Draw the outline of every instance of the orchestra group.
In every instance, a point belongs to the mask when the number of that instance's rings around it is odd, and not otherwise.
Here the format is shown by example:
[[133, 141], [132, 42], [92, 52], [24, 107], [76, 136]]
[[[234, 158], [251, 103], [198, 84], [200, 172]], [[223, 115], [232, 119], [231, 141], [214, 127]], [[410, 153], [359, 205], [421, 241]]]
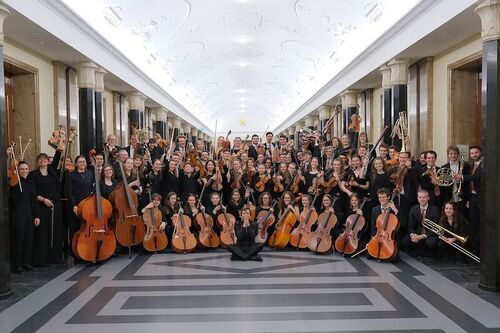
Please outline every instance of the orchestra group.
[[278, 139], [271, 132], [232, 140], [220, 135], [211, 148], [203, 139], [192, 142], [184, 135], [164, 139], [158, 134], [139, 139], [133, 134], [127, 147], [117, 147], [115, 135], [108, 135], [105, 144], [71, 159], [70, 147], [76, 133], [59, 128], [48, 142], [54, 149], [53, 157], [41, 152], [36, 157], [36, 165], [29, 166], [12, 145], [8, 150], [9, 157], [11, 254], [12, 272], [17, 273], [39, 266], [61, 263], [66, 253], [83, 262], [103, 261], [121, 253], [157, 253], [169, 248], [178, 253], [224, 248], [231, 252], [230, 259], [263, 261], [259, 253], [265, 246], [275, 250], [290, 248], [307, 249], [317, 254], [364, 255], [379, 261], [397, 261], [401, 249], [413, 256], [426, 256], [450, 260], [478, 260], [481, 151], [480, 146], [471, 146], [464, 159], [455, 145], [447, 149], [447, 163], [441, 167], [436, 166], [437, 153], [431, 150], [412, 156], [405, 147], [404, 134], [400, 146], [385, 144], [382, 140], [385, 130], [376, 142], [369, 144], [366, 133], [351, 129], [339, 138], [326, 136], [326, 131], [304, 129], [297, 143], [280, 134]]

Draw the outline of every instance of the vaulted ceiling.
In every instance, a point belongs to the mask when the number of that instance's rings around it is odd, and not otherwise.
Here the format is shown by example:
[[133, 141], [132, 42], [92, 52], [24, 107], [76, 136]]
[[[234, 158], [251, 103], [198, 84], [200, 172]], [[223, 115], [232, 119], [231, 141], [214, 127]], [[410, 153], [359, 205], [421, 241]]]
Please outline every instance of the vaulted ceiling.
[[356, 56], [420, 1], [414, 0], [170, 0], [61, 0], [157, 83], [170, 95], [209, 128], [213, 130], [216, 118], [220, 130], [262, 130], [267, 126], [272, 129], [278, 126]]

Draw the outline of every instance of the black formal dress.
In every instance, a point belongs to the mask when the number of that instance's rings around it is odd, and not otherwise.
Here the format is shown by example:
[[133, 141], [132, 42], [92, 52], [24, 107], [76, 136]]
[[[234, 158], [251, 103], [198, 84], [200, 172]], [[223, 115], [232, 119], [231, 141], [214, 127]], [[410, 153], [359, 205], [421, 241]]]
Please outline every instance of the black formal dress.
[[80, 202], [91, 194], [93, 189], [93, 184], [94, 178], [92, 174], [88, 171], [81, 172], [75, 171], [70, 173], [67, 179], [67, 186], [68, 208], [71, 212], [68, 216], [69, 239], [72, 240], [75, 233], [79, 230], [80, 226], [80, 222], [79, 218], [73, 211], [73, 206], [78, 206]]
[[235, 226], [235, 230], [237, 241], [235, 245], [229, 245], [228, 249], [232, 254], [231, 260], [253, 260], [262, 261], [261, 257], [257, 255], [263, 248], [264, 244], [259, 244], [255, 243], [255, 237], [258, 231], [258, 225], [255, 223], [251, 223], [249, 227], [244, 227], [242, 222], [238, 221]]

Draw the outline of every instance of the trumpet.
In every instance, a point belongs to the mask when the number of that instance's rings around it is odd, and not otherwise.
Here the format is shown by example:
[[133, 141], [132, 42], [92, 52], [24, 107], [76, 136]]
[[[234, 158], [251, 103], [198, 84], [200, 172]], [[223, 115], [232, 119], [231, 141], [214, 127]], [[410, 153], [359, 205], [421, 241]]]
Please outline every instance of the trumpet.
[[465, 244], [467, 241], [467, 237], [463, 237], [458, 235], [438, 224], [428, 219], [424, 219], [422, 223], [425, 228], [434, 233], [442, 240], [467, 256], [476, 262], [480, 263], [480, 258], [476, 255], [467, 250], [463, 247], [459, 245], [454, 242], [452, 243], [448, 242], [447, 238], [445, 234], [452, 237], [457, 239], [460, 243]]

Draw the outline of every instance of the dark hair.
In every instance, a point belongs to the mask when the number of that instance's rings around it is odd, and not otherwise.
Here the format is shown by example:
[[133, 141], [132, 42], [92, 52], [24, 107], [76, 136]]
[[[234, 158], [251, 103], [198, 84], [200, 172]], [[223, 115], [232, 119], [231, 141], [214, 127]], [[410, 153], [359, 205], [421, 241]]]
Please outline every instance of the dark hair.
[[256, 134], [253, 134], [252, 137], [252, 139], [255, 137], [259, 138], [260, 137]]
[[460, 152], [457, 146], [449, 146], [447, 149], [447, 153], [450, 153], [452, 151], [458, 154], [460, 153]]
[[266, 132], [265, 136], [268, 137], [266, 136], [270, 134], [273, 135], [273, 136], [275, 135], [271, 132]]
[[75, 157], [74, 161], [75, 165], [81, 157], [82, 158], [87, 162], [87, 160], [85, 156], [83, 155], [79, 155]]
[[377, 190], [377, 195], [385, 194], [386, 196], [390, 197], [391, 193], [391, 191], [389, 189], [385, 188], [381, 188]]
[[285, 135], [282, 134], [278, 137], [280, 138], [284, 138], [288, 140], [288, 137]]
[[425, 158], [427, 158], [427, 155], [430, 154], [434, 155], [435, 158], [437, 158], [437, 153], [433, 150], [428, 150], [425, 155]]
[[460, 214], [455, 203], [451, 201], [448, 201], [443, 204], [439, 221], [439, 225], [444, 226], [442, 227], [448, 228], [448, 224], [447, 221], [448, 219], [445, 213], [445, 208], [448, 204], [452, 205], [454, 211], [453, 218], [453, 227], [457, 227], [456, 226], [458, 222], [458, 215]]
[[469, 147], [469, 151], [473, 149], [477, 149], [481, 152], [482, 151], [480, 146], [478, 145], [473, 145]]
[[22, 165], [27, 165], [29, 169], [29, 164], [25, 161], [21, 161], [19, 162], [18, 163], [18, 167], [20, 167]]
[[387, 144], [385, 143], [381, 143], [379, 146], [379, 150], [380, 148], [384, 148], [388, 149], [389, 148]]
[[161, 195], [157, 193], [153, 193], [151, 196], [153, 200], [160, 200], [161, 202], [162, 197]]
[[48, 160], [49, 160], [49, 156], [45, 153], [41, 153], [37, 155], [36, 160], [38, 161], [42, 158], [44, 158]]
[[271, 204], [272, 197], [270, 193], [268, 192], [261, 192], [263, 193], [259, 196], [258, 201], [259, 205], [261, 205], [262, 207], [263, 202], [263, 198], [266, 194], [269, 198], [269, 200]]
[[391, 145], [390, 144], [389, 149], [393, 149], [394, 150], [399, 151], [397, 146], [395, 145]]

